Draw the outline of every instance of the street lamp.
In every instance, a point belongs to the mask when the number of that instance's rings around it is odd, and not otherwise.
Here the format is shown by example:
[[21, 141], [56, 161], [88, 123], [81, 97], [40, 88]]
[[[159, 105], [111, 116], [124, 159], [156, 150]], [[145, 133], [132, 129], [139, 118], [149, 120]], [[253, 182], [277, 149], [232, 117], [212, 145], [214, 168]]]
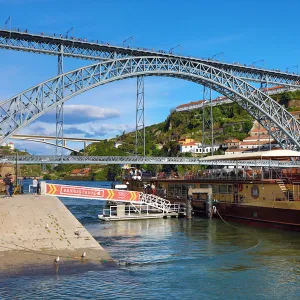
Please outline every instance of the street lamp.
[[9, 16], [7, 20], [5, 22], [5, 27], [4, 27], [6, 30], [6, 26], [10, 20], [10, 31], [11, 29], [11, 16]]
[[129, 40], [131, 39], [132, 41], [132, 49], [133, 47], [134, 38], [135, 37], [131, 36], [130, 37], [124, 40], [123, 43], [123, 47], [125, 47], [125, 43]]
[[72, 26], [66, 33], [66, 38], [68, 38], [68, 35], [71, 30], [72, 32], [72, 38], [74, 38], [74, 29]]
[[18, 187], [18, 151], [16, 148], [14, 151], [16, 154], [16, 165], [15, 163], [16, 168], [15, 172], [16, 176], [16, 187]]
[[174, 47], [173, 47], [169, 50], [169, 54], [172, 54], [172, 50], [178, 47], [180, 48], [180, 53], [179, 53], [181, 56], [181, 46], [183, 45], [179, 44], [177, 45]]
[[288, 70], [293, 68], [297, 68], [297, 75], [299, 73], [298, 70], [299, 70], [299, 66], [298, 65], [294, 65], [296, 66], [293, 66], [286, 68], [286, 73], [288, 73]]
[[264, 59], [260, 59], [262, 60], [254, 61], [251, 65], [251, 67], [254, 67], [254, 65], [260, 62], [262, 62], [263, 66], [265, 62]]
[[[224, 52], [219, 52], [221, 53], [218, 53], [212, 56], [211, 60], [212, 58], [212, 60], [217, 56], [221, 55], [223, 58], [223, 62], [224, 60]], [[221, 59], [221, 61], [222, 61], [222, 60]]]

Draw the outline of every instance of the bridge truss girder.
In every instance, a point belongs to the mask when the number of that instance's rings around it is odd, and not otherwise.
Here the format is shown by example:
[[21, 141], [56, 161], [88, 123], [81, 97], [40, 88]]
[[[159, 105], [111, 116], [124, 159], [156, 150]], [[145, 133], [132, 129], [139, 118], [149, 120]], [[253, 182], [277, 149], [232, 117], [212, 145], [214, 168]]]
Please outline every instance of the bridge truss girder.
[[[267, 129], [284, 149], [300, 149], [300, 123], [280, 105], [261, 91], [243, 80], [221, 70], [201, 63], [183, 59], [159, 57], [134, 57], [101, 62], [88, 66], [57, 76], [23, 92], [5, 101], [0, 103], [1, 113], [0, 123], [3, 135], [0, 144], [28, 124], [57, 105], [79, 94], [97, 86], [118, 80], [140, 76], [164, 76], [185, 79], [209, 87], [237, 103], [245, 109]], [[64, 97], [61, 96], [61, 88], [64, 92]]]
[[82, 40], [69, 39], [57, 36], [51, 36], [41, 35], [5, 30], [0, 30], [0, 48], [21, 51], [52, 55], [60, 55], [60, 49], [62, 44], [64, 48], [64, 56], [92, 60], [107, 60], [137, 56], [159, 56], [169, 58], [180, 58], [193, 62], [206, 64], [222, 70], [242, 79], [257, 82], [267, 82], [270, 84], [300, 87], [300, 75], [248, 66], [236, 63], [228, 63], [207, 59], [191, 57], [184, 57], [173, 54], [160, 52], [148, 49], [130, 48], [115, 46], [101, 42], [99, 43]]
[[37, 155], [39, 156], [31, 155], [22, 156], [5, 156], [0, 158], [0, 163], [10, 163], [14, 164], [18, 159], [18, 164], [56, 164], [60, 163], [67, 164], [148, 164], [189, 165], [220, 166], [234, 166], [238, 169], [240, 167], [245, 167], [290, 168], [300, 167], [300, 162], [298, 161], [250, 160], [207, 160], [198, 158], [176, 157], [169, 157], [129, 156], [62, 156], [64, 157], [59, 156]]

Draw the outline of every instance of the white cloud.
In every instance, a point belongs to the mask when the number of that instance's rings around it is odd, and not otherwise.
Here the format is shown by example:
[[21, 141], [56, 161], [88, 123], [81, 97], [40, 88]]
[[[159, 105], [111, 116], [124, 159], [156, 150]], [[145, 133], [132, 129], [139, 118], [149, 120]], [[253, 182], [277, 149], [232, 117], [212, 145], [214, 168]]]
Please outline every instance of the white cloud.
[[[134, 123], [130, 124], [115, 123], [113, 124], [105, 124], [100, 121], [95, 121], [79, 124], [65, 124], [64, 127], [65, 137], [97, 137], [100, 139], [110, 138], [116, 135], [121, 133], [125, 130], [126, 132], [130, 131], [134, 129]], [[19, 132], [23, 134], [34, 135], [55, 136], [56, 132], [56, 123], [50, 123], [38, 121], [29, 125]]]
[[[120, 110], [113, 108], [104, 108], [92, 105], [78, 104], [80, 105], [64, 105], [64, 122], [67, 124], [75, 124], [84, 123], [95, 120], [100, 120], [98, 119], [104, 120], [119, 117], [120, 115]], [[40, 118], [44, 122], [55, 122], [55, 118], [56, 110], [54, 109]]]

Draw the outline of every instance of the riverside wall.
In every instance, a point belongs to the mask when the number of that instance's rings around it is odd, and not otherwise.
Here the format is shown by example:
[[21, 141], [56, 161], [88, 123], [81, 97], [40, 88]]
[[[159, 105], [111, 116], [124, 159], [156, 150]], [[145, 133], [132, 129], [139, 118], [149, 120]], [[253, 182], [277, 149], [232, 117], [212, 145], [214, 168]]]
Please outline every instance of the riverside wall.
[[[17, 195], [12, 198], [0, 198], [0, 276], [35, 275], [43, 274], [47, 275], [54, 274], [68, 274], [92, 270], [103, 270], [117, 266], [110, 256], [63, 204], [58, 198], [54, 197], [35, 195]], [[59, 256], [59, 262], [53, 262]], [[86, 253], [86, 257], [81, 257], [84, 252]]]

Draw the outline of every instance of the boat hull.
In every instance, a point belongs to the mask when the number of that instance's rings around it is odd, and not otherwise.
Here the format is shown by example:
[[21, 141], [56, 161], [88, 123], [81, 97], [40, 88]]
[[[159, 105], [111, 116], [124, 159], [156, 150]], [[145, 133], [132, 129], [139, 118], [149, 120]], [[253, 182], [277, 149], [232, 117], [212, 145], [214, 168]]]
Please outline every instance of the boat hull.
[[[224, 203], [217, 203], [217, 209], [222, 218], [229, 219], [237, 221], [248, 224], [260, 226], [269, 227], [281, 228], [300, 231], [300, 210], [290, 209], [277, 208], [265, 207], [249, 205], [242, 204]], [[193, 201], [192, 205], [195, 215], [205, 215], [205, 202], [201, 201]], [[218, 213], [213, 216], [218, 218]]]

